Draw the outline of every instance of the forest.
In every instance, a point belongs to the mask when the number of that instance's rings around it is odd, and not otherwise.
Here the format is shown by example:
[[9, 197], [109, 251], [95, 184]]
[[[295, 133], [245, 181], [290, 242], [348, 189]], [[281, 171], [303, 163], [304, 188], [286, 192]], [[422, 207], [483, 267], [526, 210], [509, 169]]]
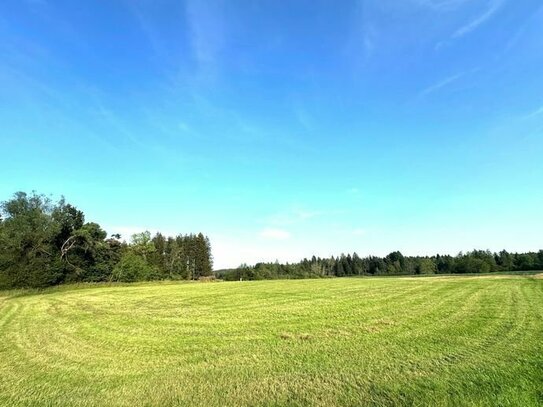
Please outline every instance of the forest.
[[226, 280], [257, 280], [287, 278], [297, 279], [304, 278], [386, 275], [419, 275], [442, 274], [463, 274], [486, 273], [502, 271], [520, 271], [543, 270], [543, 251], [523, 253], [510, 253], [505, 250], [495, 253], [483, 250], [475, 250], [467, 253], [460, 253], [455, 256], [446, 255], [424, 256], [405, 256], [399, 251], [392, 252], [385, 257], [370, 256], [362, 258], [356, 253], [327, 258], [319, 258], [314, 256], [310, 259], [305, 259], [298, 263], [289, 264], [271, 263], [258, 263], [253, 266], [243, 264], [237, 268], [216, 271], [217, 277]]
[[65, 283], [118, 281], [127, 282], [168, 279], [173, 280], [196, 280], [213, 275], [213, 266], [209, 239], [201, 233], [172, 236], [165, 236], [159, 233], [153, 236], [147, 231], [132, 235], [129, 242], [122, 241], [119, 234], [108, 235], [99, 224], [85, 221], [85, 214], [62, 198], [57, 201], [38, 193], [16, 192], [12, 198], [0, 204], [0, 289], [31, 287], [43, 287]]
[[12, 198], [0, 204], [0, 289], [31, 287], [43, 287], [66, 283], [89, 282], [128, 282], [158, 280], [196, 280], [216, 277], [225, 280], [255, 280], [289, 278], [293, 279], [354, 276], [389, 275], [413, 275], [487, 273], [501, 271], [543, 270], [543, 251], [523, 253], [510, 253], [504, 250], [498, 253], [480, 250], [455, 255], [405, 256], [397, 250], [384, 257], [371, 256], [361, 257], [356, 253], [327, 258], [313, 257], [293, 264], [267, 263], [258, 263], [252, 266], [244, 264], [234, 269], [213, 271], [213, 262], [210, 240], [201, 233], [167, 236], [158, 233], [153, 236], [147, 231], [135, 234], [126, 243], [119, 234], [108, 235], [99, 224], [85, 221], [85, 214], [62, 198], [56, 202], [44, 194], [17, 192]]

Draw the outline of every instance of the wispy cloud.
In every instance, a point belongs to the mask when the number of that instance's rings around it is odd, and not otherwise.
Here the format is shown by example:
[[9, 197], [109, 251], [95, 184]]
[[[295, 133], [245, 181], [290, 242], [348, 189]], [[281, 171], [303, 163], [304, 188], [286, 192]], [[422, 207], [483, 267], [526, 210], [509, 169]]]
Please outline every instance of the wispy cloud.
[[183, 132], [189, 132], [191, 130], [190, 126], [186, 123], [182, 121], [178, 123], [178, 124], [177, 128]]
[[199, 0], [189, 0], [186, 4], [186, 13], [188, 21], [189, 31], [189, 37], [195, 59], [202, 71], [208, 75], [215, 74], [218, 68], [220, 51], [224, 44], [225, 33], [224, 26], [224, 22], [221, 17], [219, 4], [216, 2], [203, 2]]
[[543, 18], [543, 6], [541, 6], [536, 10], [535, 10], [525, 22], [519, 26], [513, 35], [510, 35], [508, 40], [503, 48], [503, 54], [506, 54], [514, 50], [519, 48], [518, 45], [521, 45], [525, 37], [530, 33], [531, 29], [536, 28], [540, 31], [542, 26], [541, 22]]
[[261, 230], [259, 234], [262, 238], [274, 240], [285, 240], [289, 239], [291, 235], [288, 231], [282, 229], [270, 228], [266, 228], [262, 230]]
[[445, 11], [457, 8], [471, 0], [413, 0], [417, 5], [425, 7], [439, 11]]
[[531, 112], [524, 116], [524, 119], [529, 119], [538, 116], [543, 115], [543, 104], [542, 106], [535, 110]]
[[377, 45], [377, 33], [376, 28], [372, 25], [366, 25], [362, 33], [362, 42], [364, 54], [365, 57], [368, 58], [375, 52]]
[[457, 74], [448, 77], [428, 87], [420, 92], [420, 96], [426, 96], [430, 94], [434, 93], [443, 88], [456, 81], [465, 75], [465, 71]]
[[357, 71], [366, 65], [378, 49], [379, 45], [379, 33], [376, 25], [370, 15], [367, 2], [363, 0], [359, 0], [356, 4], [352, 13], [352, 18], [349, 29], [344, 48], [344, 52], [351, 59], [354, 64], [353, 68]]
[[47, 0], [25, 0], [24, 3], [28, 6], [31, 11], [36, 12], [43, 11], [45, 7], [49, 5]]
[[138, 23], [141, 30], [144, 34], [147, 39], [149, 44], [154, 52], [158, 56], [164, 56], [164, 51], [159, 36], [156, 30], [154, 25], [147, 16], [146, 12], [139, 7], [137, 2], [131, 3], [129, 1], [128, 5], [130, 9], [134, 15]]
[[495, 13], [499, 11], [505, 2], [505, 0], [490, 0], [488, 9], [485, 12], [458, 29], [453, 33], [452, 38], [455, 39], [462, 37], [475, 30], [481, 25], [491, 18]]
[[199, 111], [209, 122], [222, 122], [227, 127], [231, 129], [236, 129], [236, 131], [226, 132], [223, 136], [236, 143], [255, 143], [262, 142], [269, 135], [269, 131], [261, 127], [252, 119], [246, 116], [239, 111], [225, 107], [219, 103], [214, 98], [207, 95], [205, 90], [202, 90], [200, 86], [193, 83], [191, 94], [193, 107]]
[[121, 117], [116, 114], [115, 112], [104, 105], [97, 99], [95, 99], [95, 114], [99, 119], [103, 123], [115, 131], [118, 135], [122, 135], [130, 142], [142, 148], [146, 148], [146, 146], [137, 138], [132, 130]]
[[294, 113], [296, 117], [297, 121], [300, 125], [300, 126], [306, 130], [313, 130], [315, 126], [314, 125], [314, 119], [307, 111], [307, 110], [300, 106], [294, 108]]

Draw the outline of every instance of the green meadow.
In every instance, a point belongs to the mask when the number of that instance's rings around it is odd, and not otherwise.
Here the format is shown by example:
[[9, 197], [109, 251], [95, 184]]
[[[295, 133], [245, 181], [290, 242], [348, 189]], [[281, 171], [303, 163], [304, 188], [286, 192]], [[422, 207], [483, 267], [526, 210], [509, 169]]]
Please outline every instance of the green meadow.
[[536, 275], [468, 276], [361, 278], [200, 283], [142, 283], [130, 285], [97, 285], [57, 287], [43, 291], [11, 291], [0, 293], [0, 406], [336, 406], [429, 406], [543, 406], [543, 279]]

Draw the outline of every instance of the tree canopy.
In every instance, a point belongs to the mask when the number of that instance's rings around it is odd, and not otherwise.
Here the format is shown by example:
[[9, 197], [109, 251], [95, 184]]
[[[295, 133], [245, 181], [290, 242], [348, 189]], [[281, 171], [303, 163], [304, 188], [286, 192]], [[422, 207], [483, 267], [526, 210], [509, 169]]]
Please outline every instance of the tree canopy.
[[108, 236], [98, 223], [85, 221], [85, 214], [62, 198], [56, 202], [43, 194], [16, 192], [12, 198], [0, 204], [0, 288], [41, 287], [69, 282], [136, 281], [158, 279], [196, 279], [213, 274], [210, 240], [201, 233], [166, 237], [159, 233], [152, 237], [149, 231], [134, 234], [128, 243], [120, 240], [120, 235]]
[[228, 280], [248, 279], [305, 278], [381, 275], [483, 273], [502, 271], [543, 270], [543, 251], [523, 253], [510, 253], [505, 250], [495, 253], [483, 250], [476, 250], [454, 256], [446, 255], [424, 256], [405, 256], [397, 250], [384, 257], [369, 256], [362, 258], [356, 253], [327, 258], [312, 257], [293, 264], [267, 263], [258, 263], [253, 266], [243, 265], [235, 269], [214, 271], [209, 238], [201, 233], [167, 236], [157, 233], [153, 237], [149, 231], [134, 234], [128, 242], [122, 241], [120, 235], [108, 235], [97, 222], [86, 222], [84, 213], [63, 198], [56, 201], [42, 194], [18, 192], [10, 199], [0, 203], [0, 288], [39, 287], [75, 282], [123, 281], [127, 282], [164, 279], [193, 280], [213, 276]]
[[290, 264], [270, 263], [258, 263], [253, 266], [244, 264], [237, 268], [217, 271], [217, 276], [226, 280], [252, 280], [286, 278], [311, 278], [374, 275], [460, 274], [487, 273], [501, 271], [518, 271], [543, 270], [543, 251], [523, 253], [509, 253], [504, 250], [499, 253], [481, 250], [476, 250], [466, 253], [460, 253], [456, 256], [445, 255], [425, 256], [405, 256], [397, 250], [384, 257], [369, 256], [364, 258], [359, 257], [356, 253], [328, 258], [320, 258], [313, 256], [310, 260], [305, 259], [297, 263]]

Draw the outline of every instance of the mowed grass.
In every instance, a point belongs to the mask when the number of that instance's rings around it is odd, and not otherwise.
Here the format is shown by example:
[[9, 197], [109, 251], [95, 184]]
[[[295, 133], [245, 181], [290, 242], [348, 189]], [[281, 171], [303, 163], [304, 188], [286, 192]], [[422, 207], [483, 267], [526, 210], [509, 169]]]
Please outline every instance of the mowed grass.
[[530, 275], [415, 278], [380, 278], [212, 283], [155, 283], [121, 286], [69, 287], [31, 294], [0, 293], [0, 406], [292, 406], [431, 405], [532, 406], [543, 405], [543, 279]]

